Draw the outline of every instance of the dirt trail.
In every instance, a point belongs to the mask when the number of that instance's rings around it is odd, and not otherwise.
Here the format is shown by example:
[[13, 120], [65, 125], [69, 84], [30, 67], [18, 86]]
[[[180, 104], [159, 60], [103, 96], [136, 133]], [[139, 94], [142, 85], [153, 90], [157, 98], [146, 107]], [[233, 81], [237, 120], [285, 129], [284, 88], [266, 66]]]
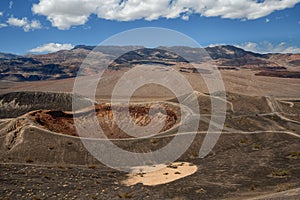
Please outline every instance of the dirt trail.
[[300, 126], [300, 122], [295, 120], [292, 120], [282, 115], [281, 113], [284, 113], [281, 108], [280, 106], [274, 97], [267, 96], [266, 99], [269, 106], [272, 111], [272, 113], [279, 117], [282, 120], [297, 124], [299, 124]]

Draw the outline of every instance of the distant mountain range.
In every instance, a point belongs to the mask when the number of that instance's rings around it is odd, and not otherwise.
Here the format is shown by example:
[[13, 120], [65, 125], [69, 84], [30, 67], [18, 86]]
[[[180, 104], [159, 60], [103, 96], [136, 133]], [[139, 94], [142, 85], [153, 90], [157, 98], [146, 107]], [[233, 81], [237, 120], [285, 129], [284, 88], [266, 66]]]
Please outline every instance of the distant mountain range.
[[[166, 65], [173, 65], [179, 62], [188, 63], [186, 62], [199, 63], [214, 60], [217, 66], [221, 69], [225, 69], [238, 70], [243, 68], [252, 69], [260, 69], [264, 73], [271, 76], [276, 71], [280, 71], [281, 77], [294, 78], [300, 78], [299, 72], [286, 72], [287, 68], [300, 66], [300, 54], [262, 54], [250, 52], [234, 46], [226, 45], [222, 46], [208, 47], [204, 49], [178, 46], [174, 47], [160, 47], [151, 49], [140, 46], [101, 46], [96, 48], [93, 52], [101, 62], [104, 60], [111, 62], [110, 67], [111, 70], [117, 70], [123, 67], [129, 67], [135, 64], [144, 64], [152, 63]], [[70, 50], [66, 50], [40, 55], [31, 55], [21, 56], [4, 53], [0, 53], [0, 80], [17, 81], [25, 81], [54, 80], [75, 77], [82, 63], [87, 56], [96, 46], [92, 46], [79, 45]], [[96, 73], [98, 69], [92, 66], [87, 73]]]

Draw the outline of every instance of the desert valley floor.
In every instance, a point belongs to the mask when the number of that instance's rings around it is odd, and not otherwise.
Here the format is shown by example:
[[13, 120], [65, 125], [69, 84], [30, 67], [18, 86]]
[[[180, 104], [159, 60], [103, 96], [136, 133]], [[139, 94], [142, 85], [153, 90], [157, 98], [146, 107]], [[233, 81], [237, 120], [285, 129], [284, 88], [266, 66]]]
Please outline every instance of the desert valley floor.
[[[271, 55], [267, 58], [260, 55], [246, 53], [236, 58], [221, 57], [215, 59], [223, 80], [226, 91], [226, 100], [219, 99], [218, 94], [210, 94], [204, 81], [205, 76], [210, 77], [206, 72], [207, 64], [195, 63], [192, 67], [184, 63], [175, 63], [172, 67], [183, 75], [192, 85], [195, 90], [192, 94], [188, 93], [181, 97], [177, 97], [169, 90], [157, 85], [147, 85], [138, 89], [132, 97], [129, 112], [133, 122], [143, 127], [149, 123], [148, 111], [154, 102], [161, 106], [156, 109], [158, 116], [154, 115], [153, 121], [158, 123], [162, 116], [166, 121], [158, 134], [151, 137], [135, 138], [125, 133], [114, 123], [110, 100], [113, 87], [129, 68], [111, 69], [106, 71], [97, 88], [94, 101], [83, 97], [87, 94], [77, 94], [81, 107], [76, 108], [79, 114], [72, 112], [72, 94], [75, 77], [62, 78], [56, 79], [52, 77], [48, 79], [36, 81], [28, 80], [11, 80], [20, 77], [16, 72], [4, 71], [0, 85], [0, 184], [2, 189], [0, 197], [4, 199], [154, 199], [300, 199], [300, 102], [299, 55]], [[162, 169], [152, 172], [144, 172], [138, 169], [146, 166], [137, 166], [129, 173], [110, 168], [95, 159], [83, 145], [83, 141], [95, 140], [101, 142], [102, 138], [82, 132], [78, 134], [73, 121], [78, 120], [82, 126], [88, 125], [89, 115], [93, 109], [105, 135], [117, 146], [127, 151], [137, 153], [154, 151], [164, 147], [177, 135], [184, 140], [189, 135], [195, 135], [194, 140], [187, 150], [173, 163], [166, 160], [162, 163], [147, 163], [150, 167]], [[211, 152], [205, 158], [198, 158], [199, 150], [207, 133], [212, 116], [211, 99], [226, 101], [225, 121], [221, 136]], [[192, 122], [193, 112], [199, 112], [201, 115], [197, 130], [193, 132], [178, 132], [178, 127], [189, 125], [180, 123], [187, 115]], [[197, 101], [200, 109], [196, 111], [182, 108], [189, 105], [191, 101]], [[53, 55], [33, 58], [46, 63], [51, 60]], [[119, 115], [123, 116], [122, 97], [120, 97]], [[257, 62], [271, 66], [256, 68]], [[70, 51], [77, 53], [87, 51], [79, 48]], [[251, 62], [243, 64], [244, 55]], [[161, 73], [165, 73], [167, 66], [161, 66]], [[206, 73], [199, 75], [194, 68]], [[166, 112], [159, 112], [162, 106]], [[60, 52], [65, 55], [70, 52]], [[147, 64], [144, 69], [147, 73]], [[7, 64], [8, 60], [2, 61]], [[163, 62], [174, 62], [169, 60]]]

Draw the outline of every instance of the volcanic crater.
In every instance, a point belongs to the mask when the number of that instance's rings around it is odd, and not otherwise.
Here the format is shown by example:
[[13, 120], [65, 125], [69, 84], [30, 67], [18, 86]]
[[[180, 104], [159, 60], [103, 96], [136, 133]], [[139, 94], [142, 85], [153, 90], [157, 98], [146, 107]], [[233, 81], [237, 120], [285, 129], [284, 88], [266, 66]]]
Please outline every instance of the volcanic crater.
[[[28, 113], [28, 117], [33, 121], [33, 123], [44, 129], [50, 130], [50, 131], [66, 135], [91, 138], [105, 138], [105, 136], [110, 139], [115, 139], [134, 138], [120, 128], [116, 122], [111, 104], [108, 103], [96, 104], [95, 107], [89, 107], [75, 113], [64, 111], [42, 110], [35, 111]], [[181, 110], [177, 105], [165, 103], [133, 103], [128, 107], [122, 104], [115, 106], [115, 114], [118, 115], [118, 123], [121, 124], [128, 123], [128, 115], [125, 114], [129, 111], [130, 119], [134, 125], [144, 127], [151, 123], [158, 124], [164, 123], [162, 129], [157, 134], [162, 134], [176, 128], [180, 124], [181, 118]], [[91, 128], [93, 125], [93, 116], [96, 116], [97, 119], [101, 128], [96, 134]], [[81, 127], [79, 135], [77, 130], [78, 126]], [[104, 133], [104, 135], [100, 133]]]

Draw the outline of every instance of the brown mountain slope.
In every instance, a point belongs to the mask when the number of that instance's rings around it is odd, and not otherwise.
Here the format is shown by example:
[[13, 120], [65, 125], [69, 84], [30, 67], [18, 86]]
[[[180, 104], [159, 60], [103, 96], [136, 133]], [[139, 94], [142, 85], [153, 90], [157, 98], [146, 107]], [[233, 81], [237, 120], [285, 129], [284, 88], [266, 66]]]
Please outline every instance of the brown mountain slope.
[[[208, 47], [204, 49], [185, 47], [160, 47], [156, 49], [149, 49], [141, 47], [127, 46], [102, 46], [96, 48], [92, 53], [99, 59], [99, 63], [93, 63], [89, 68], [86, 73], [91, 74], [97, 73], [101, 67], [105, 67], [103, 63], [108, 62], [112, 62], [113, 69], [118, 69], [121, 67], [130, 67], [136, 64], [141, 64], [150, 63], [168, 65], [180, 62], [192, 62], [194, 63], [205, 62], [213, 59], [217, 65], [224, 69], [249, 69], [263, 71], [289, 71], [289, 67], [295, 67], [299, 66], [300, 58], [300, 54], [271, 54], [267, 55], [249, 52], [233, 46], [224, 46]], [[75, 77], [81, 64], [94, 47], [81, 45], [71, 50], [67, 50], [41, 55], [28, 55], [24, 57], [7, 54], [1, 54], [0, 59], [0, 80], [24, 81], [54, 80]], [[123, 56], [113, 60], [117, 55]], [[139, 50], [132, 51], [134, 48]]]

